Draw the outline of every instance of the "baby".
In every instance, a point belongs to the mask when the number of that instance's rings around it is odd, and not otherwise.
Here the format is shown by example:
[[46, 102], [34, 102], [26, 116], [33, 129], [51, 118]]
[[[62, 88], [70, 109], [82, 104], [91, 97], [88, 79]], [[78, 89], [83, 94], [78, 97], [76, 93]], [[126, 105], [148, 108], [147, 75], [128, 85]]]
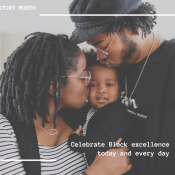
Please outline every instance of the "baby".
[[[69, 137], [68, 142], [71, 149], [77, 152], [85, 152], [86, 159], [89, 166], [94, 160], [97, 153], [101, 152], [105, 152], [111, 148], [117, 140], [128, 132], [129, 124], [127, 117], [127, 113], [125, 107], [121, 104], [121, 100], [119, 97], [119, 91], [120, 87], [118, 74], [114, 68], [107, 68], [101, 65], [100, 60], [96, 60], [89, 64], [87, 70], [91, 71], [91, 79], [89, 85], [89, 105], [85, 107], [83, 111], [86, 111], [86, 117], [85, 115], [86, 120], [82, 128], [80, 127]], [[81, 135], [80, 131], [83, 129], [83, 133]], [[81, 117], [84, 117], [81, 111]]]

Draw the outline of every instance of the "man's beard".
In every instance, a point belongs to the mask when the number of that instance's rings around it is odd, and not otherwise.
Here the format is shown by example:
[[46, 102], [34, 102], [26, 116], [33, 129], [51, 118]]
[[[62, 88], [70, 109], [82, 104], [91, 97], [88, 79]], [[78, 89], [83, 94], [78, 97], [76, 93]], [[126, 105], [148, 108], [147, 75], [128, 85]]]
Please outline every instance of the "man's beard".
[[130, 66], [130, 63], [128, 62], [122, 62], [119, 66], [122, 70], [122, 71], [126, 73]]
[[129, 59], [132, 59], [133, 54], [136, 53], [137, 49], [137, 44], [127, 37], [127, 36], [123, 30], [121, 33], [121, 35], [119, 35], [123, 44], [124, 48], [121, 52], [122, 52], [122, 61], [119, 65], [119, 68], [120, 66], [123, 70], [127, 70], [128, 68], [131, 64], [129, 61], [131, 60]]

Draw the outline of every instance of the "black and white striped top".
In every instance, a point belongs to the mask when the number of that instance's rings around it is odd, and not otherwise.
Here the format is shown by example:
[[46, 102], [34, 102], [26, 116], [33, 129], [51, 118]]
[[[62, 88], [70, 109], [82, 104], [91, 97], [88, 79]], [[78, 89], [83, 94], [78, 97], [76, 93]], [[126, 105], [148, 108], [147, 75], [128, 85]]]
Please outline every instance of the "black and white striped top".
[[[75, 152], [71, 150], [68, 146], [68, 140], [67, 138], [64, 142], [54, 147], [46, 147], [39, 144], [39, 147], [40, 159], [56, 159], [56, 161], [41, 161], [41, 174], [44, 175], [77, 175], [84, 171], [85, 171], [86, 167], [87, 169], [84, 157], [82, 153]], [[0, 169], [0, 175], [24, 175], [26, 174], [23, 167], [22, 161], [1, 161], [7, 159], [12, 159], [19, 160], [20, 158], [18, 146], [15, 134], [13, 129], [9, 122], [4, 116], [0, 115]]]

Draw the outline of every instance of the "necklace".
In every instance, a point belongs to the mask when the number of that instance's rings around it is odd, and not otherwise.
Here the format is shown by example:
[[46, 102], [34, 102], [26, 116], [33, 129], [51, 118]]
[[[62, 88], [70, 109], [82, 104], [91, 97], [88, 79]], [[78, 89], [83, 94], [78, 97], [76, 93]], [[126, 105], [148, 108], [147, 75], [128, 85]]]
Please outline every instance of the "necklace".
[[[46, 132], [46, 130], [35, 123], [34, 124], [43, 130], [50, 135], [54, 135], [58, 134], [58, 131], [55, 129], [50, 129], [49, 133], [47, 130]], [[57, 123], [57, 119], [56, 117], [56, 121]]]
[[159, 39], [159, 47], [161, 44], [162, 40], [160, 36], [161, 35], [158, 35]]
[[[153, 32], [153, 42], [150, 50], [145, 62], [142, 69], [137, 81], [133, 90], [129, 98], [128, 99], [127, 92], [127, 76], [125, 76], [125, 85], [126, 99], [124, 102], [125, 106], [127, 107], [131, 106], [131, 97], [133, 94], [136, 88], [142, 74], [146, 64], [151, 53], [155, 40], [155, 37]], [[161, 42], [162, 41], [159, 41], [159, 47]]]

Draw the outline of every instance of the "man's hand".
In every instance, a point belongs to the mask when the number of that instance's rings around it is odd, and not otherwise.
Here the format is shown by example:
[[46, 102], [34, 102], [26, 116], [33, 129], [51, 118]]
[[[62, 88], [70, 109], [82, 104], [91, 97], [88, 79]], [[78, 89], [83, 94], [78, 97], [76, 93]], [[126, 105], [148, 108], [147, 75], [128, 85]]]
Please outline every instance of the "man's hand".
[[[126, 156], [120, 156], [121, 151], [122, 152], [126, 152], [130, 149], [127, 147], [121, 147], [119, 148], [107, 150], [110, 152], [116, 152], [115, 157], [109, 156], [99, 156], [97, 155], [94, 161], [86, 171], [87, 175], [98, 175], [96, 174], [105, 175], [121, 175], [125, 173], [131, 169], [132, 168], [132, 164], [130, 163], [130, 159], [128, 155]], [[116, 144], [122, 141], [119, 139], [116, 143]]]

